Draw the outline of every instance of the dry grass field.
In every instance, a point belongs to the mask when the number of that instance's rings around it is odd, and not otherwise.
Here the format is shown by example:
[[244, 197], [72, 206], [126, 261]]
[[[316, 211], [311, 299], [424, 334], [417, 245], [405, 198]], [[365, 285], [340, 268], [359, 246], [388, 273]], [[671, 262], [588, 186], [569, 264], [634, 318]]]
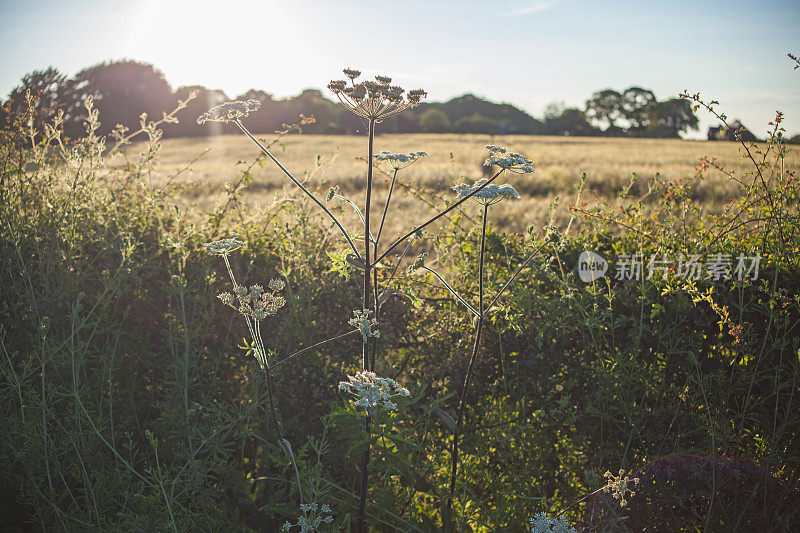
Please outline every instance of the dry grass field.
[[[580, 138], [537, 136], [502, 136], [435, 134], [410, 135], [384, 135], [376, 137], [375, 150], [402, 152], [423, 150], [431, 154], [399, 174], [399, 182], [423, 193], [419, 199], [402, 187], [397, 190], [395, 213], [402, 212], [389, 224], [390, 235], [433, 213], [430, 193], [440, 194], [440, 201], [432, 201], [440, 208], [443, 200], [451, 198], [450, 185], [482, 177], [482, 163], [486, 156], [485, 144], [492, 143], [523, 153], [535, 161], [536, 171], [533, 175], [506, 175], [499, 179], [515, 186], [524, 198], [492, 211], [492, 221], [500, 230], [519, 231], [532, 223], [541, 227], [551, 216], [548, 208], [558, 197], [558, 206], [551, 215], [561, 224], [570, 217], [566, 206], [575, 199], [575, 187], [584, 171], [588, 178], [582, 199], [589, 202], [613, 199], [621, 188], [627, 185], [633, 172], [644, 182], [658, 172], [667, 179], [690, 178], [695, 180], [694, 193], [711, 210], [736, 197], [737, 187], [713, 168], [698, 179], [697, 164], [701, 157], [715, 158], [725, 167], [740, 173], [747, 168], [736, 143], [651, 139], [611, 138]], [[153, 184], [163, 183], [207, 149], [207, 153], [172, 180], [180, 185], [195, 209], [209, 210], [224, 196], [223, 185], [237, 182], [241, 173], [258, 154], [258, 150], [243, 134], [205, 138], [165, 140]], [[342, 193], [361, 205], [365, 175], [366, 137], [347, 136], [293, 135], [284, 137], [272, 152], [299, 178], [305, 176], [309, 187], [324, 196], [330, 186], [338, 185]], [[262, 168], [254, 167], [252, 182], [241, 197], [252, 207], [266, 207], [295, 190], [292, 185], [273, 164], [267, 162]], [[387, 184], [379, 189], [375, 215], [379, 217], [389, 180], [382, 175], [377, 182]], [[795, 169], [799, 158], [795, 150], [786, 160]], [[343, 220], [349, 219], [352, 213], [348, 211]], [[478, 208], [470, 205], [468, 213]]]

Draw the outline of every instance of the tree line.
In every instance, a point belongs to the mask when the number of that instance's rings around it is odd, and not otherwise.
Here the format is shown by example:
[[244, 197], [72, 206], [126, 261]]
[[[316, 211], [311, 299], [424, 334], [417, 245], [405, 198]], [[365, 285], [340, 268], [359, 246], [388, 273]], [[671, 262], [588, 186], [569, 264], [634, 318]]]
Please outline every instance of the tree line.
[[[300, 115], [313, 115], [316, 121], [303, 127], [307, 133], [334, 134], [365, 134], [363, 123], [317, 89], [307, 89], [295, 96], [279, 100], [263, 90], [253, 89], [231, 98], [222, 91], [199, 86], [183, 86], [173, 90], [160, 70], [147, 63], [125, 60], [105, 62], [83, 69], [71, 78], [52, 67], [25, 74], [0, 107], [0, 127], [7, 127], [15, 116], [25, 116], [28, 107], [26, 95], [34, 97], [35, 109], [31, 118], [39, 128], [57, 112], [63, 112], [65, 136], [78, 137], [83, 133], [86, 114], [84, 102], [91, 95], [102, 122], [101, 134], [108, 134], [118, 125], [136, 129], [141, 112], [157, 118], [196, 91], [197, 97], [190, 101], [179, 123], [164, 125], [164, 135], [168, 137], [186, 137], [233, 133], [233, 126], [214, 123], [197, 124], [194, 118], [215, 105], [229, 99], [256, 99], [263, 105], [249, 120], [256, 133], [269, 133], [299, 120]], [[596, 92], [586, 102], [583, 108], [569, 107], [556, 103], [548, 105], [541, 120], [509, 104], [499, 104], [468, 94], [443, 102], [424, 103], [387, 121], [383, 131], [399, 133], [427, 133], [533, 134], [584, 136], [679, 137], [680, 133], [697, 129], [698, 121], [688, 101], [676, 98], [658, 102], [652, 91], [639, 87], [631, 87], [623, 91], [607, 89]]]

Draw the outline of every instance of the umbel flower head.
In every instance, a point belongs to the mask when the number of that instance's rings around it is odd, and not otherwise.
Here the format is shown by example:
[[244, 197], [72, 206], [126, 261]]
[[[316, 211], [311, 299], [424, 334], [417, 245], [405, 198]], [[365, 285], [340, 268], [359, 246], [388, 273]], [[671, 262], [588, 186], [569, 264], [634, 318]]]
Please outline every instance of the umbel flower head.
[[509, 198], [519, 199], [520, 195], [511, 185], [507, 184], [499, 185], [491, 183], [478, 190], [483, 185], [488, 181], [485, 177], [477, 181], [472, 185], [462, 184], [451, 187], [456, 193], [456, 200], [467, 197], [471, 194], [470, 198], [483, 205], [492, 205], [504, 199]]
[[378, 377], [375, 373], [368, 371], [358, 371], [355, 376], [348, 375], [348, 381], [341, 381], [338, 389], [354, 394], [358, 399], [353, 402], [355, 406], [365, 408], [370, 415], [375, 415], [377, 405], [381, 405], [390, 410], [396, 410], [397, 405], [390, 399], [394, 396], [410, 397], [410, 393], [407, 389], [402, 387], [393, 379]]
[[502, 169], [517, 173], [534, 173], [533, 161], [519, 153], [513, 152], [509, 152], [506, 148], [493, 145], [486, 145], [485, 148], [489, 151], [489, 155], [485, 163], [486, 166], [497, 166]]
[[403, 153], [395, 153], [387, 151], [382, 151], [378, 154], [373, 156], [378, 162], [387, 164], [391, 169], [398, 170], [408, 167], [422, 157], [427, 157], [429, 154], [423, 151]]
[[310, 533], [317, 530], [324, 523], [329, 523], [333, 522], [333, 518], [331, 508], [326, 504], [319, 505], [313, 502], [306, 504], [301, 504], [300, 508], [303, 515], [298, 518], [297, 523], [293, 524], [287, 520], [283, 525], [280, 531], [288, 532], [292, 531], [295, 527], [299, 528], [299, 533]]
[[237, 101], [225, 102], [217, 106], [213, 107], [208, 111], [202, 114], [197, 120], [197, 124], [203, 124], [207, 122], [219, 122], [228, 123], [249, 115], [249, 113], [255, 111], [260, 108], [261, 104], [258, 100]]
[[355, 316], [348, 321], [349, 324], [359, 329], [365, 343], [371, 337], [380, 338], [380, 331], [376, 329], [377, 324], [377, 320], [373, 318], [370, 318], [373, 313], [373, 311], [369, 309], [364, 309], [362, 310], [353, 310], [354, 315]]
[[246, 243], [235, 238], [228, 238], [206, 243], [203, 245], [209, 255], [226, 256], [235, 251], [246, 247]]
[[384, 76], [376, 76], [375, 81], [367, 80], [356, 83], [356, 79], [362, 75], [360, 71], [348, 68], [343, 71], [349, 82], [344, 80], [333, 80], [327, 86], [339, 99], [342, 104], [358, 116], [379, 122], [385, 119], [398, 114], [407, 109], [417, 106], [427, 94], [423, 89], [417, 89], [406, 92], [403, 88], [391, 84], [391, 78]]
[[639, 478], [630, 478], [624, 475], [626, 473], [621, 468], [617, 477], [608, 470], [603, 476], [608, 480], [606, 485], [603, 487], [603, 491], [607, 493], [611, 493], [613, 497], [619, 501], [621, 507], [627, 506], [628, 501], [625, 494], [630, 493], [630, 496], [634, 496], [637, 493], [629, 488], [629, 483], [633, 483], [635, 488], [640, 482]]
[[534, 517], [529, 519], [529, 523], [531, 527], [530, 533], [576, 533], [576, 531], [562, 516], [552, 519], [544, 512], [539, 512]]
[[284, 288], [284, 280], [274, 279], [269, 282], [270, 292], [265, 291], [261, 285], [254, 285], [249, 288], [240, 285], [235, 286], [233, 294], [227, 292], [217, 295], [222, 303], [235, 309], [244, 316], [259, 321], [276, 314], [280, 308], [284, 306], [286, 302], [285, 298], [277, 293]]

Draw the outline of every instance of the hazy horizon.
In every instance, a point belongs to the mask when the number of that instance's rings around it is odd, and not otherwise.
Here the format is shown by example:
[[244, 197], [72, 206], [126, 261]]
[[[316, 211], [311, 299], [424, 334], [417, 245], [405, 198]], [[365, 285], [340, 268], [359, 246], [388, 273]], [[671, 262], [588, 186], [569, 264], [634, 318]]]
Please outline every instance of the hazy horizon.
[[[388, 74], [406, 88], [425, 88], [431, 101], [444, 101], [468, 93], [497, 102], [511, 103], [540, 119], [547, 104], [558, 101], [580, 108], [593, 92], [609, 87], [620, 90], [636, 85], [651, 89], [660, 101], [676, 96], [684, 89], [721, 101], [719, 109], [763, 136], [777, 109], [786, 113], [785, 129], [789, 135], [800, 132], [800, 77], [785, 54], [800, 53], [800, 4], [784, 0], [754, 4], [746, 2], [675, 2], [644, 7], [637, 2], [617, 1], [601, 5], [581, 0], [500, 1], [486, 6], [479, 2], [424, 2], [416, 0], [399, 4], [346, 0], [332, 4], [313, 1], [298, 5], [265, 0], [253, 6], [233, 1], [220, 8], [211, 3], [79, 0], [67, 3], [41, 0], [20, 4], [2, 0], [5, 14], [0, 42], [8, 52], [0, 61], [0, 94], [6, 96], [25, 73], [52, 65], [71, 77], [81, 69], [107, 60], [130, 59], [151, 63], [163, 72], [173, 89], [185, 85], [202, 85], [235, 96], [255, 87], [282, 99], [310, 88], [323, 89], [330, 79], [340, 78], [341, 67], [356, 67], [368, 74]], [[704, 139], [707, 126], [717, 123], [700, 111], [701, 128], [687, 137]]]

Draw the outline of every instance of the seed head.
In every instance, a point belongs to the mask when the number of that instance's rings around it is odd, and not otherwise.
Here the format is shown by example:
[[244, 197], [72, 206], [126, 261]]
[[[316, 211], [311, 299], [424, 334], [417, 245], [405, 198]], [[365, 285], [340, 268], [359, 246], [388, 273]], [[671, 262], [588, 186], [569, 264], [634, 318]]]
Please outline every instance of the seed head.
[[393, 81], [390, 77], [380, 75], [375, 77], [376, 81], [368, 80], [357, 83], [353, 81], [362, 73], [353, 69], [345, 69], [344, 73], [351, 81], [352, 85], [347, 87], [345, 82], [333, 81], [328, 84], [328, 88], [337, 96], [342, 104], [358, 116], [378, 122], [419, 104], [420, 100], [426, 95], [425, 91], [419, 89], [409, 92], [405, 100], [403, 96], [405, 91], [401, 87], [388, 85]]

